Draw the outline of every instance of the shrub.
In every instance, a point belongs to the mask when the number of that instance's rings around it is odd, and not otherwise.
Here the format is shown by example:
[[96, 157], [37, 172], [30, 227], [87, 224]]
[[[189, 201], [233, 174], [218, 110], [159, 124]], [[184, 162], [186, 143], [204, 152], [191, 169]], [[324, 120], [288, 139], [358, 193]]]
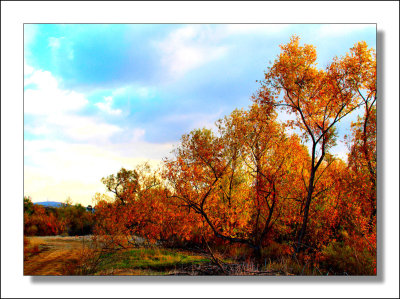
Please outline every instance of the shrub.
[[356, 250], [348, 245], [345, 245], [339, 242], [333, 242], [326, 247], [322, 250], [321, 265], [325, 269], [335, 272], [332, 274], [347, 275], [375, 275], [375, 256], [370, 252], [366, 249], [357, 252]]

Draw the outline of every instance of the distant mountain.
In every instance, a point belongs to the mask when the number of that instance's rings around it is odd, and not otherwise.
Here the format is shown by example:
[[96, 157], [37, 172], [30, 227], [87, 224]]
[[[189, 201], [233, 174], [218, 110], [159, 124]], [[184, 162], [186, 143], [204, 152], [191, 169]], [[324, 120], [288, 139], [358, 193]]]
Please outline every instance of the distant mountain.
[[47, 207], [59, 207], [63, 205], [63, 203], [59, 202], [51, 201], [48, 201], [44, 202], [36, 202], [33, 204], [40, 205]]

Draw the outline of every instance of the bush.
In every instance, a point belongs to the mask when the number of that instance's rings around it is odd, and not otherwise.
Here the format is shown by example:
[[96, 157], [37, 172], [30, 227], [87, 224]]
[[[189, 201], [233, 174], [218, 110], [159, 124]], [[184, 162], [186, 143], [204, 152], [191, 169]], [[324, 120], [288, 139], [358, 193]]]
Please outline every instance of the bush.
[[326, 269], [335, 272], [332, 274], [347, 275], [375, 275], [375, 256], [365, 248], [362, 252], [358, 252], [353, 248], [348, 245], [345, 245], [340, 242], [334, 242], [325, 247], [322, 251], [321, 266]]

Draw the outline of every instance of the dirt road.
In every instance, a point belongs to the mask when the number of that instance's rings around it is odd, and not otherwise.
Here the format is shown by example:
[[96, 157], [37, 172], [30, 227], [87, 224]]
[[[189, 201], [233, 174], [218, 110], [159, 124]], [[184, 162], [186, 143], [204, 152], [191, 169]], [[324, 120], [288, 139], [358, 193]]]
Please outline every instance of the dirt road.
[[72, 275], [77, 265], [78, 258], [85, 245], [84, 244], [88, 242], [88, 237], [57, 237], [27, 237], [30, 243], [25, 246], [26, 250], [24, 254], [24, 275]]

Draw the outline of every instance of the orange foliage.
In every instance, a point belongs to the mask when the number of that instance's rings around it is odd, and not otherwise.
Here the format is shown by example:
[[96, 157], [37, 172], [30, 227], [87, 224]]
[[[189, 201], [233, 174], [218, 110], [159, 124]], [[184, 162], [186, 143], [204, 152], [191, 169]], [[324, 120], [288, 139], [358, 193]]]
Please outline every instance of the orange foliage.
[[64, 226], [62, 222], [52, 213], [46, 213], [46, 209], [44, 207], [36, 205], [32, 205], [32, 210], [33, 214], [29, 215], [28, 213], [24, 213], [24, 234], [29, 236], [38, 235], [58, 235], [64, 230]]
[[[317, 68], [315, 47], [308, 45], [300, 46], [299, 37], [293, 37], [289, 43], [281, 46], [281, 53], [266, 73], [261, 89], [253, 98], [253, 104], [246, 110], [236, 110], [216, 123], [217, 130], [197, 129], [183, 136], [171, 159], [165, 159], [160, 171], [153, 171], [145, 165], [131, 171], [123, 169], [117, 174], [102, 180], [108, 189], [115, 194], [115, 198], [108, 198], [104, 195], [96, 194], [96, 234], [109, 238], [115, 245], [126, 247], [138, 236], [152, 242], [163, 241], [202, 243], [203, 238], [214, 244], [233, 244], [250, 247], [258, 257], [264, 248], [278, 248], [282, 255], [292, 254], [295, 248], [304, 261], [313, 261], [314, 265], [330, 260], [340, 265], [348, 257], [371, 264], [376, 269], [376, 77], [375, 53], [363, 42], [358, 43], [343, 58], [336, 58], [323, 70]], [[338, 140], [335, 128], [339, 121], [362, 105], [365, 115], [352, 125], [352, 136], [346, 140], [351, 150], [346, 163], [329, 153]], [[279, 122], [277, 108], [282, 107], [295, 115], [294, 120]], [[360, 273], [360, 267], [352, 265], [353, 273]], [[301, 137], [294, 133], [295, 128], [300, 129]], [[310, 148], [304, 145], [304, 141], [310, 142]]]

